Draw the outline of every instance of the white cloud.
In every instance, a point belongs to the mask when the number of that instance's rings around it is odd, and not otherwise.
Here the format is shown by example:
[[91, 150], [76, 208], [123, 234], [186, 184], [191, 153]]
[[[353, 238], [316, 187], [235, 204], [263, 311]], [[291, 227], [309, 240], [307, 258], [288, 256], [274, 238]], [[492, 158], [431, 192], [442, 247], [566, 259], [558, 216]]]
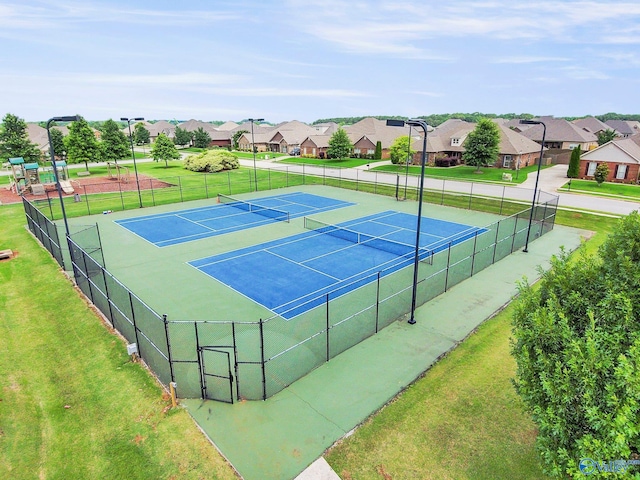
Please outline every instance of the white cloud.
[[560, 57], [528, 56], [515, 56], [513, 57], [507, 57], [494, 59], [491, 63], [502, 64], [525, 64], [536, 63], [559, 62], [570, 61], [571, 59], [567, 57]]

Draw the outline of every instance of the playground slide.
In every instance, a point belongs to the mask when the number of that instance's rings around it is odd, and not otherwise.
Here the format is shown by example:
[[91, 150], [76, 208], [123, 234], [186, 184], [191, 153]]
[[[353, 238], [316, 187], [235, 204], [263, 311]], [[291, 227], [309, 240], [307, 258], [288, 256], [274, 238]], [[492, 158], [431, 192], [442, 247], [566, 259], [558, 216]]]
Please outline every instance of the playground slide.
[[59, 181], [61, 189], [62, 187], [63, 192], [69, 194], [74, 193], [74, 189], [70, 181]]

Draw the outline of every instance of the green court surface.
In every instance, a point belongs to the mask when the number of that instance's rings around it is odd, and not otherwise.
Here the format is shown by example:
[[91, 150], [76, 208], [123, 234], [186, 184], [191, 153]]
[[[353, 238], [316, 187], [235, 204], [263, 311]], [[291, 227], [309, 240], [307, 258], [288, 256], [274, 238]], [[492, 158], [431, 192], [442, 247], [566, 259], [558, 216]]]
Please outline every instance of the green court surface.
[[[399, 320], [370, 338], [347, 350], [265, 401], [242, 401], [233, 405], [196, 399], [181, 400], [201, 427], [245, 479], [281, 479], [294, 478], [336, 441], [381, 407], [428, 368], [444, 353], [453, 348], [484, 320], [509, 301], [516, 292], [516, 282], [525, 276], [531, 280], [538, 276], [537, 265], [547, 266], [549, 257], [564, 247], [571, 250], [580, 246], [581, 231], [556, 226], [552, 231], [529, 243], [529, 254], [517, 251], [450, 289], [418, 309], [416, 326]], [[189, 261], [276, 240], [304, 232], [303, 219], [299, 218], [176, 245], [158, 248], [116, 224], [115, 220], [215, 204], [215, 199], [170, 205], [71, 219], [73, 231], [81, 225], [98, 222], [107, 269], [158, 314], [166, 314], [170, 321], [216, 320], [242, 322], [254, 322], [273, 316], [271, 311], [191, 267]], [[323, 186], [299, 186], [256, 193], [254, 197], [299, 191], [355, 203], [351, 206], [313, 215], [319, 220], [334, 224], [388, 210], [416, 214], [416, 202], [398, 202], [393, 198]], [[424, 204], [423, 216], [482, 227], [503, 219], [498, 215]], [[178, 379], [178, 396], [185, 396]], [[243, 200], [251, 199], [253, 195], [242, 195]]]
[[336, 441], [348, 433], [391, 399], [473, 331], [477, 326], [511, 300], [516, 293], [516, 282], [525, 276], [531, 281], [538, 277], [537, 266], [547, 267], [550, 255], [559, 252], [561, 245], [570, 250], [578, 248], [584, 231], [556, 226], [554, 230], [530, 244], [528, 253], [516, 252], [417, 309], [415, 326], [399, 321], [333, 359], [267, 400], [229, 405], [213, 401], [189, 400], [182, 401], [202, 428], [246, 480], [294, 478]]

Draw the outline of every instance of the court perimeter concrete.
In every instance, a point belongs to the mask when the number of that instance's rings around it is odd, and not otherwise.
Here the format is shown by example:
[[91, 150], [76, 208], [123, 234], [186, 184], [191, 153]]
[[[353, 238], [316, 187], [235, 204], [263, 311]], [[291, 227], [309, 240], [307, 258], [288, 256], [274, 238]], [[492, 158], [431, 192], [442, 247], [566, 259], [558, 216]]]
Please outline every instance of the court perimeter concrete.
[[561, 245], [570, 250], [576, 249], [587, 232], [565, 227], [557, 227], [551, 232], [529, 244], [529, 253], [518, 251], [463, 282], [418, 309], [416, 313], [417, 325], [408, 325], [405, 320], [396, 322], [376, 335], [350, 349], [265, 401], [247, 401], [231, 405], [211, 401], [187, 400], [182, 401], [204, 431], [246, 480], [293, 479], [323, 454], [325, 450], [369, 417], [430, 367], [444, 354], [454, 348], [488, 318], [510, 301], [517, 292], [516, 283], [524, 277], [532, 281], [538, 277], [538, 266], [548, 268], [550, 256], [560, 251]]

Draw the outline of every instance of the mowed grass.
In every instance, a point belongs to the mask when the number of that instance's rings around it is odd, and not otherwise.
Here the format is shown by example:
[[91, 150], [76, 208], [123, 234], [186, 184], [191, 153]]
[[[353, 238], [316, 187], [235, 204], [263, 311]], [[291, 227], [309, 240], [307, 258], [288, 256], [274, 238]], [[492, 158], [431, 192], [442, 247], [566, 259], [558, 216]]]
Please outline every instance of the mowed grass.
[[[337, 444], [324, 457], [343, 480], [368, 479], [544, 479], [534, 445], [537, 433], [535, 425], [526, 412], [511, 383], [515, 373], [515, 363], [510, 354], [511, 317], [514, 307], [510, 306], [480, 326], [478, 330], [384, 408], [369, 419], [350, 436]], [[591, 253], [600, 245], [615, 223], [615, 219], [574, 212], [559, 212], [557, 222], [581, 228], [598, 228], [597, 234], [581, 247]]]
[[640, 199], [640, 185], [626, 184], [607, 182], [598, 185], [596, 181], [590, 180], [571, 179], [570, 184], [568, 181], [561, 189], [561, 191], [573, 191], [583, 193], [587, 193], [595, 195], [616, 196], [623, 197], [634, 200]]
[[184, 409], [170, 409], [170, 399], [145, 368], [131, 361], [126, 353], [125, 342], [114, 334], [81, 298], [46, 250], [40, 247], [24, 227], [25, 221], [22, 205], [0, 206], [0, 249], [10, 248], [18, 253], [14, 259], [0, 262], [0, 427], [0, 478], [32, 479], [228, 479], [237, 478], [233, 470], [204, 437]]
[[[476, 167], [464, 165], [450, 167], [425, 167], [425, 176], [447, 179], [468, 181], [475, 182], [496, 182], [508, 184], [520, 184], [526, 180], [528, 174], [537, 171], [536, 165], [523, 168], [518, 171], [507, 169], [492, 167], [482, 167], [479, 172]], [[404, 174], [407, 170], [405, 165], [382, 165], [371, 169], [382, 171]], [[422, 167], [413, 165], [408, 168], [409, 175], [420, 175]], [[509, 174], [513, 176], [511, 182], [503, 180], [503, 174]], [[548, 166], [542, 166], [541, 169], [548, 168]]]

